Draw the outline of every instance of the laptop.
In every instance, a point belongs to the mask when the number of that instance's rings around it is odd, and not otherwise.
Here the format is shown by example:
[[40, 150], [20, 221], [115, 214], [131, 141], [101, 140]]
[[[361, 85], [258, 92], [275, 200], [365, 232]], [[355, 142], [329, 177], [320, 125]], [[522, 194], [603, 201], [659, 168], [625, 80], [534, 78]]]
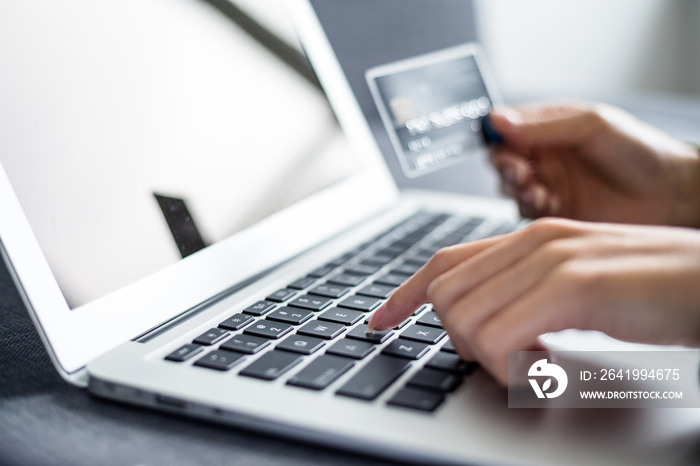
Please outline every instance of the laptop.
[[[104, 6], [89, 28], [56, 28], [52, 14], [34, 18], [45, 31], [64, 34], [48, 54], [39, 34], [16, 57], [40, 86], [18, 85], [15, 92], [3, 94], [15, 114], [4, 113], [7, 145], [0, 156], [0, 234], [3, 256], [58, 371], [67, 381], [100, 397], [209, 421], [410, 462], [465, 464], [659, 464], [691, 444], [698, 427], [687, 410], [508, 410], [506, 392], [475, 364], [458, 358], [428, 303], [396, 329], [367, 336], [363, 326], [371, 313], [440, 247], [508, 232], [521, 224], [513, 204], [495, 196], [498, 179], [488, 166], [482, 132], [485, 114], [499, 99], [482, 50], [475, 42], [471, 1], [288, 0], [287, 5], [303, 45], [353, 150], [348, 152], [331, 140], [319, 156], [313, 138], [301, 154], [280, 155], [296, 132], [312, 124], [332, 134], [321, 118], [300, 120], [279, 105], [288, 89], [275, 89], [275, 64], [259, 63], [246, 74], [223, 57], [233, 51], [224, 22], [199, 2], [124, 2]], [[236, 85], [263, 86], [268, 99], [242, 116], [233, 111], [224, 119], [178, 112], [192, 99], [206, 111], [220, 98], [236, 108], [229, 80], [236, 76]], [[103, 28], [107, 36], [126, 23], [154, 42], [121, 42], [104, 61], [109, 40], [91, 44], [83, 34]], [[148, 49], [166, 38], [185, 59], [167, 61], [169, 74], [152, 67]], [[563, 338], [573, 347], [588, 347], [600, 337], [574, 334]], [[170, 95], [189, 80], [206, 83], [192, 95]], [[81, 55], [65, 60], [63, 44], [81, 43]], [[309, 105], [302, 84], [290, 107]], [[255, 125], [265, 126], [267, 137], [245, 138]], [[210, 142], [231, 133], [228, 146]], [[76, 94], [51, 93], [52, 85]], [[122, 50], [141, 58], [135, 66]], [[3, 89], [19, 74], [7, 73]], [[149, 114], [152, 102], [166, 107]], [[72, 66], [83, 74], [62, 73]], [[323, 98], [313, 103], [322, 114]], [[155, 29], [148, 18], [162, 18]]]

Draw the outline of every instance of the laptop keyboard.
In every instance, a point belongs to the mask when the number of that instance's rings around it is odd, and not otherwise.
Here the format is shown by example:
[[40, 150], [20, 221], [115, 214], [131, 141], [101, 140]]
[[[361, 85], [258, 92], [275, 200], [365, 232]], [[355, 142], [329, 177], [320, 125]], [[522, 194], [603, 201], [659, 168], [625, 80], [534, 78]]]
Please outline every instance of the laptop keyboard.
[[[481, 228], [478, 238], [473, 233], [485, 223], [483, 218], [457, 218], [444, 214], [418, 212], [375, 238], [300, 278], [222, 321], [216, 328], [212, 328], [166, 356], [166, 360], [181, 364], [192, 361], [194, 366], [225, 372], [240, 366], [239, 376], [269, 381], [287, 377], [286, 385], [317, 391], [324, 390], [347, 373], [352, 373], [335, 391], [335, 395], [370, 401], [375, 400], [413, 366], [420, 367], [387, 401], [388, 405], [428, 412], [434, 411], [457, 386], [478, 367], [476, 363], [460, 360], [429, 303], [423, 306], [395, 329], [366, 334], [365, 327], [371, 313], [383, 303], [395, 289], [419, 269], [439, 248], [514, 230], [514, 225], [507, 223]], [[313, 361], [296, 368], [308, 359]], [[367, 362], [357, 369], [359, 361]]]

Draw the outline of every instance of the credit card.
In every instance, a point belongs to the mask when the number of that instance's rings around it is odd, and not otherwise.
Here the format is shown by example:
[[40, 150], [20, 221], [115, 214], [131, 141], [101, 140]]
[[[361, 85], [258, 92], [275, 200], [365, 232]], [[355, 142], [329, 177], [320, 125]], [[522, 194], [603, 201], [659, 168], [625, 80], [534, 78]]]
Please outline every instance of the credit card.
[[486, 142], [498, 142], [498, 136], [484, 127], [486, 118], [494, 103], [494, 85], [484, 67], [483, 53], [477, 44], [471, 43], [370, 68], [366, 73], [366, 79], [385, 128], [390, 138], [401, 167], [407, 177], [413, 178], [448, 166], [473, 155], [484, 149]]

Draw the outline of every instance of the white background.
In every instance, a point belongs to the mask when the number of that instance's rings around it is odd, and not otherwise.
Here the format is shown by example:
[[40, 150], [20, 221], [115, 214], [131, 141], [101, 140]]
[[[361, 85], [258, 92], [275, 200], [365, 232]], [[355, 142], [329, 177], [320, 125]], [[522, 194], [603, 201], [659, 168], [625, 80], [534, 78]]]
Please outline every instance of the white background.
[[700, 1], [677, 0], [477, 0], [477, 16], [482, 39], [488, 51], [499, 82], [505, 94], [578, 94], [607, 96], [619, 93], [669, 92], [676, 93], [700, 93]]

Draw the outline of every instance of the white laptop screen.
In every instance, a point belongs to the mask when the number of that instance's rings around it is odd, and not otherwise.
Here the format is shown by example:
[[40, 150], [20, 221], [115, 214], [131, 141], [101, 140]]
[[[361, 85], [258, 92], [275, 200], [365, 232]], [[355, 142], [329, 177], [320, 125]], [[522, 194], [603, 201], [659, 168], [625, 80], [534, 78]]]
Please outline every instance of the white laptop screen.
[[141, 279], [284, 208], [358, 171], [358, 164], [346, 146], [322, 94], [307, 83], [222, 16], [194, 1], [167, 5], [160, 2], [106, 2], [97, 7], [84, 2], [61, 4], [46, 1], [18, 3], [0, 16], [0, 55], [4, 59], [0, 76], [0, 141], [0, 160], [70, 308], [77, 307]]

